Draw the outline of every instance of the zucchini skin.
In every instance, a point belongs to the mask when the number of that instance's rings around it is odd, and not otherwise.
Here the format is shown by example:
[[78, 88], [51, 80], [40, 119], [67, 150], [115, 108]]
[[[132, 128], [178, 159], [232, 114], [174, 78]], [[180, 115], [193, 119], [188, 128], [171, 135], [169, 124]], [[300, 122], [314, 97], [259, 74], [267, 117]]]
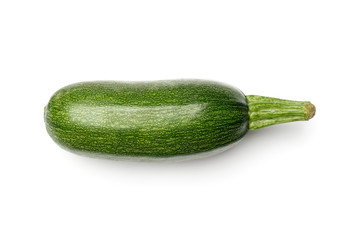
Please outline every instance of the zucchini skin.
[[114, 81], [96, 81], [76, 83], [65, 87], [57, 91], [51, 98], [45, 110], [45, 120], [47, 131], [54, 141], [64, 148], [73, 152], [90, 156], [117, 159], [125, 159], [157, 161], [179, 157], [194, 158], [198, 153], [203, 153], [207, 156], [224, 150], [243, 137], [248, 130], [249, 124], [248, 106], [245, 95], [240, 91], [229, 86], [215, 82], [202, 80], [164, 80], [162, 81], [132, 82]]

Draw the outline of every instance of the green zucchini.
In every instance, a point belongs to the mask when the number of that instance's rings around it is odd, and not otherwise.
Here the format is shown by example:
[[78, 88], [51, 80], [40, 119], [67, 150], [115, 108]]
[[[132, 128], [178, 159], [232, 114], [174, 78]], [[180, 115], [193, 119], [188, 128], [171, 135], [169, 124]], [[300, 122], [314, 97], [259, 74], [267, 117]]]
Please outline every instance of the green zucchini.
[[315, 107], [309, 102], [292, 101], [258, 96], [246, 96], [240, 91], [230, 86], [211, 81], [199, 80], [165, 80], [163, 81], [133, 82], [109, 81], [96, 81], [76, 83], [65, 87], [57, 91], [51, 98], [45, 109], [45, 122], [47, 131], [54, 141], [67, 150], [80, 154], [94, 157], [148, 161], [178, 160], [208, 156], [226, 150], [244, 136], [248, 131], [279, 123], [310, 119], [315, 114]]

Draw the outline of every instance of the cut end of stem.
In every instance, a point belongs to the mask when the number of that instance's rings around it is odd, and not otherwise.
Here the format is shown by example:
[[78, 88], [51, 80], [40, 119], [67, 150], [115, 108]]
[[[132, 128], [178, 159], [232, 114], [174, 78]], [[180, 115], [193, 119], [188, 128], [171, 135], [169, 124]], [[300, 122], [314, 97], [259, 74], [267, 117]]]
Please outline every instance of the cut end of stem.
[[314, 105], [310, 102], [309, 101], [307, 105], [305, 105], [305, 107], [307, 111], [307, 115], [305, 120], [309, 120], [309, 119], [313, 118], [316, 112], [316, 108], [315, 105]]
[[252, 130], [261, 128], [272, 125], [296, 121], [302, 121], [311, 119], [315, 114], [316, 110], [315, 106], [311, 103], [307, 101], [299, 101], [287, 100], [275, 98], [254, 95], [250, 95], [246, 97], [248, 103], [249, 111], [249, 129]]

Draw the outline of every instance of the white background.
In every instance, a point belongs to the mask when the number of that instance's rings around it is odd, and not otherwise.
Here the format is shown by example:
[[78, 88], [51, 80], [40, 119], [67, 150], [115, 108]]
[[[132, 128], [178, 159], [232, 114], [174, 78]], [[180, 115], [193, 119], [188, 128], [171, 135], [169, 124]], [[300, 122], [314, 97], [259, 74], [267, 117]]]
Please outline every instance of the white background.
[[[360, 1], [305, 0], [301, 1], [211, 1], [200, 0], [162, 1], [158, 0], [108, 1], [5, 1], [0, 2], [1, 155], [0, 169], [0, 239], [62, 239], [127, 239], [188, 239], [360, 239], [359, 85], [360, 75]], [[317, 114], [311, 121], [285, 124], [250, 132], [237, 146], [222, 154], [205, 159], [178, 163], [156, 164], [113, 161], [80, 157], [64, 151], [53, 142], [46, 132], [43, 120], [43, 108], [53, 93], [60, 88], [71, 83], [87, 80], [151, 80], [177, 78], [198, 78], [215, 80], [231, 84], [246, 93], [298, 100], [310, 100], [317, 106]]]

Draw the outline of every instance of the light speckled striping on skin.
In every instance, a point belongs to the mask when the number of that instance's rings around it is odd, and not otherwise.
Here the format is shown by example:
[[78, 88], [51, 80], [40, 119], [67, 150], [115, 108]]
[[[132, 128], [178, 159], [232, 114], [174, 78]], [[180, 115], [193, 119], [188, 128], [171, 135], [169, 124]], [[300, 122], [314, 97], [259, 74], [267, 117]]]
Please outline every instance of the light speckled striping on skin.
[[77, 83], [61, 89], [53, 95], [46, 109], [45, 119], [48, 132], [57, 143], [68, 149], [121, 156], [138, 156], [167, 157], [192, 154], [208, 151], [230, 144], [238, 140], [246, 133], [248, 124], [248, 110], [245, 97], [241, 92], [222, 84], [200, 80], [177, 80], [173, 81], [139, 82], [114, 82], [110, 81]]

